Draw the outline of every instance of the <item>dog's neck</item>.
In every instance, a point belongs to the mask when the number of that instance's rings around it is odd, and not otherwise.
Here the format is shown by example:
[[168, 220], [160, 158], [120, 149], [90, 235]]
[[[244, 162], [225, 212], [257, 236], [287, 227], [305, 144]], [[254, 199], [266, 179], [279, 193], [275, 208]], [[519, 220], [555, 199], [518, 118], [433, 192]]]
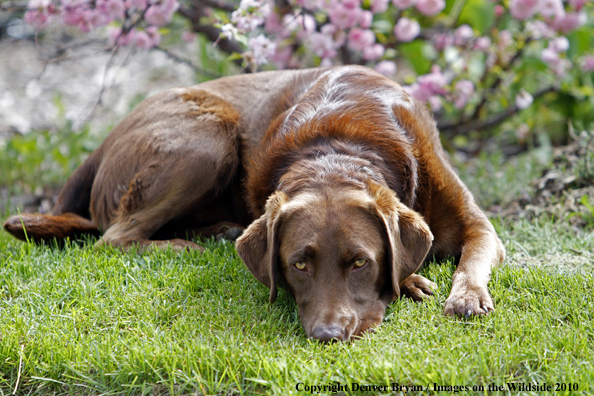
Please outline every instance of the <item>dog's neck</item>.
[[[401, 201], [411, 208], [414, 204], [414, 199], [416, 191], [416, 178], [417, 166], [416, 162], [407, 162], [408, 157], [398, 158], [385, 158], [378, 154], [377, 148], [366, 144], [348, 142], [340, 139], [322, 140], [299, 148], [283, 157], [281, 162], [275, 164], [274, 173], [270, 175], [268, 190], [260, 192], [260, 204], [254, 205], [253, 196], [251, 201], [255, 216], [260, 215], [267, 197], [276, 190], [284, 191], [288, 196], [293, 196], [304, 190], [335, 186], [350, 186], [365, 190], [369, 180], [386, 186], [395, 191]], [[412, 173], [412, 182], [408, 182]]]

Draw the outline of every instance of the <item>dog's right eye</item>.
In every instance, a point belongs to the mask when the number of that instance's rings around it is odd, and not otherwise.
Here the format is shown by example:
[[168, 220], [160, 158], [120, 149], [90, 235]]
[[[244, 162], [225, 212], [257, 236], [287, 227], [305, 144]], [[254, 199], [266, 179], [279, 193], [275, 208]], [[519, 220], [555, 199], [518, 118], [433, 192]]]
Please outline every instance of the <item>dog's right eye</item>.
[[301, 262], [296, 262], [294, 265], [297, 269], [301, 271], [305, 270], [306, 266], [305, 262], [299, 261]]

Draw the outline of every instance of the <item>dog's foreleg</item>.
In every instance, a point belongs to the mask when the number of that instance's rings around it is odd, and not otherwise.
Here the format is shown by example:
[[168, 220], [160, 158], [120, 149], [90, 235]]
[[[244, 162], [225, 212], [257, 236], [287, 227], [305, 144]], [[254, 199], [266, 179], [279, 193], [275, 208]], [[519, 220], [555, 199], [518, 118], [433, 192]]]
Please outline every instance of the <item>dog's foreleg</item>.
[[467, 233], [458, 266], [453, 275], [453, 282], [450, 294], [445, 303], [444, 312], [447, 315], [469, 316], [474, 315], [486, 314], [494, 310], [494, 305], [488, 290], [488, 285], [492, 267], [504, 261], [505, 251], [502, 243], [495, 233], [491, 225], [485, 217], [484, 223]]

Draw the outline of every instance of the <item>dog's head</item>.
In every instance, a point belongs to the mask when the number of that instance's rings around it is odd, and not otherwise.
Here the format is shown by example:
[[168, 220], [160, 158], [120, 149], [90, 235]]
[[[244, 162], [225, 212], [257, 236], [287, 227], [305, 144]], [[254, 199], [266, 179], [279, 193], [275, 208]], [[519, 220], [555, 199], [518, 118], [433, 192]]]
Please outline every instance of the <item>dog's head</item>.
[[258, 280], [270, 288], [270, 302], [276, 300], [277, 284], [284, 286], [295, 297], [303, 326], [308, 337], [328, 341], [333, 339], [348, 340], [379, 324], [382, 320], [387, 305], [400, 294], [399, 284], [418, 269], [430, 248], [433, 238], [429, 228], [421, 216], [401, 203], [392, 190], [370, 180], [366, 189], [348, 188], [304, 191], [290, 198], [287, 194], [277, 191], [268, 199], [264, 214], [251, 225], [237, 241], [237, 251], [248, 268]]

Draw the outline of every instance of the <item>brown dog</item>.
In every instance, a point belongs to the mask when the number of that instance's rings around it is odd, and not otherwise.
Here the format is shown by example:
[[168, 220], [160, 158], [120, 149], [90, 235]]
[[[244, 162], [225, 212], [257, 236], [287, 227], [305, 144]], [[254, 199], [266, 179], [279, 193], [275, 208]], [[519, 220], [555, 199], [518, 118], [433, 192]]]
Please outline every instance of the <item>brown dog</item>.
[[460, 259], [443, 312], [452, 315], [486, 314], [494, 308], [487, 288], [491, 267], [503, 261], [506, 252], [494, 229], [445, 159], [435, 124], [428, 111], [393, 82], [365, 68], [353, 66], [328, 69], [270, 72], [224, 78], [183, 89], [173, 89], [145, 100], [115, 128], [96, 152], [68, 179], [52, 216], [36, 215], [13, 216], [4, 224], [7, 231], [24, 240], [23, 223], [29, 238], [39, 241], [105, 231], [99, 242], [124, 248], [130, 245], [201, 249], [197, 244], [173, 237], [219, 234], [233, 238], [252, 221], [236, 244], [238, 253], [256, 278], [270, 288], [270, 302], [276, 299], [277, 284], [286, 288], [296, 299], [306, 336], [324, 340], [347, 340], [381, 323], [386, 306], [403, 293], [418, 301], [432, 294], [433, 283], [415, 273], [427, 255]]

